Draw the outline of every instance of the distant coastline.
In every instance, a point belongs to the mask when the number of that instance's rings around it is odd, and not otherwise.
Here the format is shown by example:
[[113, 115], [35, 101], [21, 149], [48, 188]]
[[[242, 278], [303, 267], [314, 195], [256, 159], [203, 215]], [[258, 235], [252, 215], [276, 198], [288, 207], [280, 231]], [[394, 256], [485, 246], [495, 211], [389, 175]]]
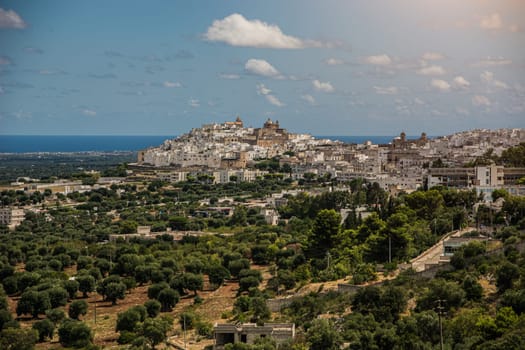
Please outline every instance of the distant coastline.
[[[0, 153], [27, 153], [50, 152], [106, 152], [129, 151], [136, 151], [150, 147], [155, 147], [163, 143], [164, 140], [174, 138], [177, 136], [156, 135], [152, 136], [94, 135], [89, 136], [85, 135], [80, 136], [70, 135], [0, 135]], [[323, 135], [314, 137], [319, 138], [337, 140], [347, 143], [362, 143], [369, 141], [375, 144], [380, 144], [389, 143], [395, 136], [333, 136]], [[408, 138], [416, 138], [419, 136], [408, 136]]]

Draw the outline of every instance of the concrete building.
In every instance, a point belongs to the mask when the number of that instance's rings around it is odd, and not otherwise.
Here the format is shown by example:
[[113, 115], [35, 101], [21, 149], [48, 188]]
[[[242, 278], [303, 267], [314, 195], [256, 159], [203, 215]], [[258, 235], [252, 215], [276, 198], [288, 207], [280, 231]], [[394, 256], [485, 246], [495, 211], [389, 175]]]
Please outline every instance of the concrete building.
[[0, 224], [6, 225], [9, 229], [13, 229], [17, 226], [23, 221], [25, 217], [25, 213], [23, 209], [12, 208], [8, 207], [3, 207], [5, 208], [0, 208]]
[[267, 337], [273, 339], [278, 344], [283, 343], [295, 337], [295, 324], [288, 324], [266, 323], [262, 326], [252, 323], [246, 323], [244, 324], [215, 324], [214, 329], [214, 338], [215, 340], [214, 349], [220, 350], [224, 348], [226, 344], [240, 343], [253, 344], [258, 339]]

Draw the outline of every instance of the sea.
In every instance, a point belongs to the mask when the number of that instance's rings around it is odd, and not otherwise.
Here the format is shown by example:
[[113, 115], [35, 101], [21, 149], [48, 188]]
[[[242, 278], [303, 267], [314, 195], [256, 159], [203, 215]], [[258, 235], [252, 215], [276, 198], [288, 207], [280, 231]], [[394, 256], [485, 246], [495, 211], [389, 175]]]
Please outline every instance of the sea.
[[[136, 151], [157, 146], [161, 144], [166, 140], [175, 138], [175, 136], [157, 135], [159, 136], [114, 136], [104, 135], [88, 136], [84, 135], [80, 136], [70, 135], [71, 136], [57, 135], [0, 135], [0, 153], [56, 153], [79, 152], [103, 152]], [[375, 144], [385, 144], [391, 142], [394, 136], [314, 136], [317, 138], [337, 140], [347, 143], [352, 143], [361, 144], [365, 142], [370, 141]], [[416, 137], [406, 136], [411, 139]]]

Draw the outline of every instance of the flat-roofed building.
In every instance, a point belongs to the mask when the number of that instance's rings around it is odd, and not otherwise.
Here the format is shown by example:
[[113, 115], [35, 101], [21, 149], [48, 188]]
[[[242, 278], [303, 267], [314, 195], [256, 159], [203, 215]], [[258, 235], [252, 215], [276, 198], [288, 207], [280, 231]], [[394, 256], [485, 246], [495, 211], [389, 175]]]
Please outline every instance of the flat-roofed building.
[[225, 345], [228, 344], [240, 343], [253, 344], [258, 339], [267, 337], [272, 339], [279, 345], [295, 337], [295, 324], [291, 323], [277, 324], [279, 323], [266, 323], [261, 326], [254, 323], [245, 323], [243, 324], [215, 324], [214, 329], [214, 337], [215, 341], [214, 345], [214, 349], [219, 350], [224, 349]]

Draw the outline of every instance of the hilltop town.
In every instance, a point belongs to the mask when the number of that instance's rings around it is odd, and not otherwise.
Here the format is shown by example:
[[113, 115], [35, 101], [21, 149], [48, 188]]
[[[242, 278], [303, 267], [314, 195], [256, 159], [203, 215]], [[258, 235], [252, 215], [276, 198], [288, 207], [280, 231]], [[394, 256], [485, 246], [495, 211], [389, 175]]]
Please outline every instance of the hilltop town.
[[268, 173], [255, 165], [262, 159], [276, 159], [286, 175], [296, 180], [312, 175], [345, 181], [357, 178], [363, 178], [371, 182], [376, 182], [385, 190], [393, 194], [402, 191], [413, 191], [419, 188], [440, 185], [464, 188], [476, 187], [480, 192], [491, 193], [491, 189], [506, 186], [512, 194], [519, 190], [513, 187], [518, 179], [525, 176], [525, 169], [505, 169], [479, 160], [489, 156], [500, 156], [504, 150], [525, 141], [525, 129], [479, 129], [461, 132], [452, 135], [430, 138], [423, 132], [419, 139], [408, 139], [403, 131], [388, 144], [374, 144], [370, 141], [363, 144], [348, 144], [327, 139], [319, 139], [307, 134], [294, 134], [281, 127], [278, 121], [267, 120], [260, 128], [244, 127], [243, 121], [238, 116], [235, 121], [218, 124], [206, 124], [172, 140], [166, 140], [162, 145], [139, 152], [138, 160], [133, 169], [140, 172], [150, 170], [161, 179], [173, 182], [185, 181], [188, 175], [192, 176], [207, 174], [214, 183], [226, 183], [232, 181], [251, 181]]
[[[69, 347], [135, 348], [222, 349], [285, 349], [365, 348], [371, 336], [377, 349], [406, 349], [405, 339], [415, 339], [425, 348], [437, 347], [440, 341], [446, 344], [469, 344], [472, 333], [481, 344], [495, 344], [493, 349], [507, 348], [514, 335], [523, 335], [523, 282], [525, 210], [525, 133], [523, 129], [474, 130], [443, 137], [408, 139], [404, 132], [387, 144], [351, 144], [288, 132], [277, 121], [267, 120], [261, 128], [245, 128], [240, 118], [232, 122], [209, 124], [139, 153], [137, 163], [106, 167], [102, 158], [99, 172], [87, 165], [64, 176], [23, 176], [0, 188], [0, 231], [5, 241], [0, 246], [1, 262], [0, 312], [3, 316], [0, 349], [14, 342], [24, 349]], [[425, 337], [423, 330], [405, 325], [420, 325], [435, 335], [442, 316], [446, 321], [443, 337]], [[485, 324], [497, 324], [505, 316], [508, 322], [494, 333], [492, 325], [487, 332]], [[436, 300], [442, 300], [448, 314], [437, 315]], [[47, 154], [38, 167], [46, 167], [56, 160]], [[474, 329], [464, 329], [463, 321], [467, 312]], [[383, 329], [390, 329], [389, 342], [382, 346]]]

